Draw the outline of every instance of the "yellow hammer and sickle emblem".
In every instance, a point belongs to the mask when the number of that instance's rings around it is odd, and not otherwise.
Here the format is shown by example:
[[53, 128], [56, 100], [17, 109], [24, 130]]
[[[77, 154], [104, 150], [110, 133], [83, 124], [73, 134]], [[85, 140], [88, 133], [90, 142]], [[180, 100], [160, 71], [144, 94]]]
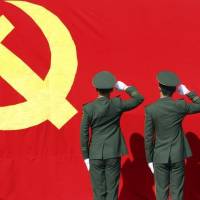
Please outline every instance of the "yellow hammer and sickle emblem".
[[78, 111], [65, 99], [70, 90], [74, 81], [77, 69], [77, 59], [76, 48], [72, 38], [68, 30], [58, 17], [46, 9], [38, 5], [23, 1], [6, 1], [11, 4], [12, 4], [22, 10], [28, 15], [29, 15], [42, 31], [47, 39], [48, 40], [51, 53], [51, 64], [50, 69], [44, 81], [28, 66], [24, 62], [1, 43], [4, 39], [14, 28], [14, 27], [5, 16], [0, 16], [0, 76], [5, 80], [17, 91], [28, 101], [19, 104], [0, 107], [0, 130], [18, 130], [23, 129], [37, 125], [47, 120], [48, 120], [59, 129], [73, 117]]

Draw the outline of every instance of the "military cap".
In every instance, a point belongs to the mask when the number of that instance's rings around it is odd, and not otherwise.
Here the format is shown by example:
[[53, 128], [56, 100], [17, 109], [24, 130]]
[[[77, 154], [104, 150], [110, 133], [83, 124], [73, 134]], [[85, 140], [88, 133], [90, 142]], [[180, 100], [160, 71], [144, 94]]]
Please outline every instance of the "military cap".
[[98, 73], [94, 76], [94, 77], [92, 82], [95, 88], [100, 89], [112, 89], [114, 86], [116, 82], [116, 80], [115, 76], [111, 73], [107, 71], [103, 71]]
[[178, 77], [175, 73], [167, 71], [161, 71], [163, 72], [159, 72], [157, 75], [157, 79], [159, 83], [165, 86], [172, 87], [176, 87], [180, 82], [179, 78]]

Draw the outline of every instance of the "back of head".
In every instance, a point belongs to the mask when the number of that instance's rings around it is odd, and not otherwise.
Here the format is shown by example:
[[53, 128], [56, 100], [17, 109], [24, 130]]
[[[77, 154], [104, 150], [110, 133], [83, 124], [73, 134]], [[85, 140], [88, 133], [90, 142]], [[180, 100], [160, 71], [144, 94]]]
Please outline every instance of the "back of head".
[[159, 83], [160, 88], [162, 93], [164, 96], [168, 96], [171, 97], [174, 93], [176, 90], [176, 86], [166, 86]]
[[112, 87], [111, 89], [97, 89], [99, 88], [96, 89], [99, 94], [103, 96], [107, 96], [113, 91]]

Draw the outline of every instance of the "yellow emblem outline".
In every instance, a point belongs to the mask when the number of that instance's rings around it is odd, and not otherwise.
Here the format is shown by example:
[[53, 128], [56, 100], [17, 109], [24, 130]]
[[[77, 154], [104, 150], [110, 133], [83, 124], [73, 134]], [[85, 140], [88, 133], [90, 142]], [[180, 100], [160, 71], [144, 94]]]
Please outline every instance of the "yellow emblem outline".
[[48, 41], [51, 53], [51, 64], [50, 69], [44, 81], [29, 67], [19, 58], [2, 44], [1, 43], [6, 36], [14, 29], [14, 27], [5, 16], [0, 16], [0, 76], [5, 80], [28, 101], [14, 105], [0, 107], [0, 130], [18, 130], [28, 128], [39, 124], [47, 120], [48, 120], [59, 129], [73, 117], [78, 111], [65, 99], [71, 88], [75, 78], [78, 64], [75, 44], [68, 30], [59, 18], [44, 7], [24, 1], [5, 1], [24, 11], [38, 26], [44, 34]]

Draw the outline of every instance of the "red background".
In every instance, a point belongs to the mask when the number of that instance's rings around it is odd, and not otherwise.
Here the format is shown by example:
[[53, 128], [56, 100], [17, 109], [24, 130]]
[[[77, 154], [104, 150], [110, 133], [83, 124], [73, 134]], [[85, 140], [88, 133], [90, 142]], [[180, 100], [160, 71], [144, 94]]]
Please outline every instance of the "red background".
[[[143, 106], [159, 98], [157, 83], [155, 77], [157, 72], [161, 70], [172, 70], [178, 74], [183, 82], [190, 88], [200, 93], [199, 81], [200, 63], [199, 55], [200, 45], [200, 2], [196, 0], [157, 0], [153, 1], [143, 0], [128, 0], [124, 1], [114, 0], [103, 0], [99, 1], [89, 0], [58, 0], [54, 1], [40, 0], [29, 1], [43, 6], [58, 16], [69, 29], [76, 44], [79, 62], [77, 75], [72, 89], [67, 98], [79, 112], [60, 130], [56, 129], [51, 123], [47, 121], [37, 126], [28, 129], [17, 131], [0, 131], [0, 200], [92, 200], [92, 192], [89, 175], [83, 162], [80, 150], [79, 133], [79, 126], [81, 118], [81, 108], [83, 103], [93, 100], [97, 96], [91, 84], [91, 80], [94, 74], [101, 70], [107, 70], [113, 72], [119, 80], [135, 85], [145, 97], [143, 105], [123, 116], [122, 127], [129, 150], [129, 156], [123, 158], [122, 165], [122, 171], [119, 200], [141, 200], [146, 199], [151, 200], [155, 199], [153, 177], [147, 167], [145, 162], [143, 138], [144, 128], [144, 113]], [[35, 23], [25, 13], [1, 0], [0, 5], [0, 13], [6, 16], [15, 26], [15, 29], [2, 43], [28, 64], [43, 80], [48, 72], [51, 58], [48, 42]], [[188, 117], [183, 124], [193, 151], [193, 158], [189, 159], [186, 166], [186, 177], [185, 192], [186, 200], [200, 200], [199, 182], [200, 178], [200, 142], [199, 115]], [[0, 78], [0, 106], [5, 106], [26, 101], [10, 85]], [[113, 95], [120, 94], [115, 91]]]

